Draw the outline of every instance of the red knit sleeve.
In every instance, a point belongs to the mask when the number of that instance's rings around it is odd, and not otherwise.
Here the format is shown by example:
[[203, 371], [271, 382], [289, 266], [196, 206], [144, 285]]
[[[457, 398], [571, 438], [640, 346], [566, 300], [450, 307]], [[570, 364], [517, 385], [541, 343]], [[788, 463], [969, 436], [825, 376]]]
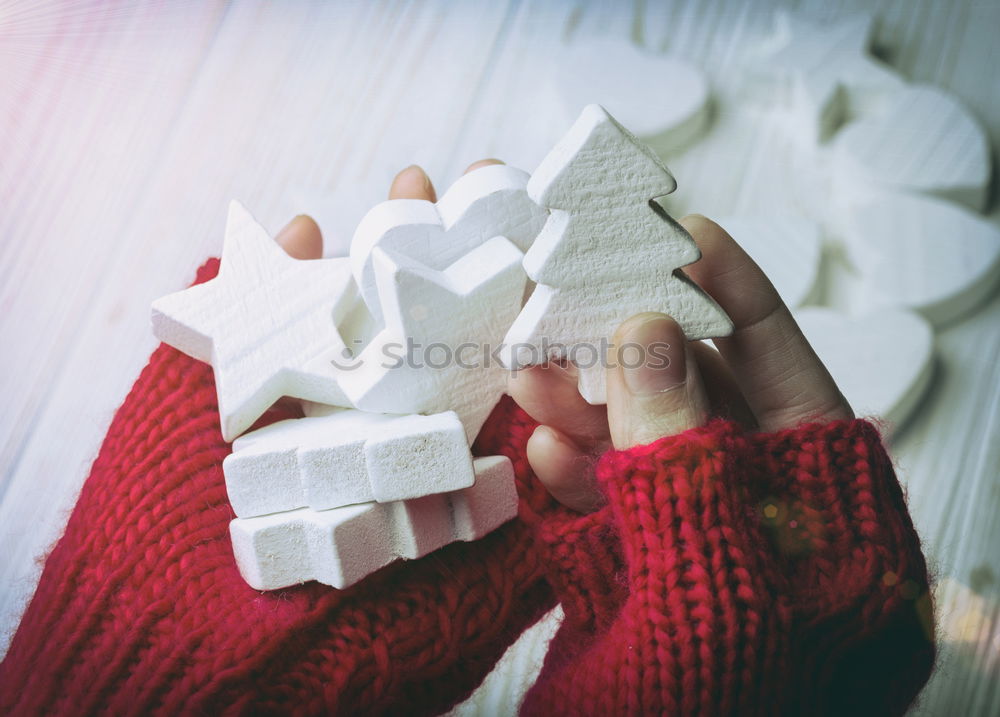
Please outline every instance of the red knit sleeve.
[[[231, 448], [221, 438], [211, 368], [160, 345], [115, 416], [63, 536], [48, 557], [39, 585], [0, 668], [0, 714], [319, 714], [440, 713], [472, 691], [516, 636], [554, 603], [526, 527], [514, 520], [478, 542], [452, 545], [418, 561], [393, 564], [350, 589], [339, 591], [316, 583], [264, 594], [250, 589], [237, 573], [228, 533], [231, 514], [220, 464]], [[497, 408], [478, 447], [485, 452], [513, 456], [523, 502], [539, 504], [545, 501], [522, 456], [533, 425], [507, 401]], [[219, 265], [213, 260], [198, 273], [200, 281], [212, 277]]]
[[932, 609], [927, 567], [905, 503], [903, 492], [875, 427], [864, 420], [808, 425], [792, 430], [754, 436], [755, 472], [752, 503], [771, 545], [776, 569], [785, 578], [799, 637], [793, 656], [796, 669], [809, 680], [802, 679], [793, 695], [793, 710], [799, 713], [873, 715], [903, 714], [928, 678], [935, 658]]
[[715, 421], [707, 426], [626, 451], [605, 454], [598, 466], [598, 478], [609, 502], [589, 517], [556, 512], [534, 521], [566, 618], [550, 647], [542, 673], [521, 707], [524, 714], [670, 714], [674, 715], [901, 714], [926, 680], [933, 660], [933, 644], [925, 631], [927, 576], [920, 550], [890, 463], [872, 426], [862, 421], [842, 422], [765, 435], [747, 435], [733, 422]]

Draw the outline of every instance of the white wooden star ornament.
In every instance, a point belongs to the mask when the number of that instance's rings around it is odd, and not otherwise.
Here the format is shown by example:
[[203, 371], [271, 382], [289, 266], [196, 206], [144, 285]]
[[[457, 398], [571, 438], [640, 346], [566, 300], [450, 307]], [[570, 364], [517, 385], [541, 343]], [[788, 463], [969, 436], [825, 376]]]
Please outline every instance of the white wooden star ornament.
[[797, 128], [805, 141], [825, 141], [851, 116], [865, 114], [904, 87], [905, 83], [898, 73], [869, 54], [875, 18], [866, 12], [824, 23], [807, 19], [781, 10], [776, 17], [776, 33], [761, 61], [763, 69], [785, 83], [791, 91], [792, 112]]
[[432, 269], [417, 260], [375, 247], [372, 257], [378, 300], [384, 316], [384, 326], [350, 364], [341, 362], [342, 384], [350, 405], [365, 411], [402, 414], [455, 411], [465, 426], [470, 444], [504, 391], [508, 371], [489, 355], [490, 348], [500, 346], [506, 331], [519, 312], [527, 278], [522, 266], [523, 254], [511, 241], [498, 235], [470, 251], [442, 271]]
[[376, 319], [381, 319], [383, 312], [379, 298], [374, 263], [375, 249], [414, 259], [431, 270], [442, 270], [487, 241], [499, 235], [506, 238], [523, 252], [528, 248], [545, 221], [547, 213], [527, 196], [526, 187], [529, 178], [527, 172], [505, 165], [493, 165], [480, 168], [463, 176], [451, 185], [437, 203], [424, 200], [408, 199], [389, 200], [373, 207], [360, 222], [355, 232], [350, 251], [352, 268], [362, 296]]
[[230, 204], [219, 275], [214, 279], [156, 300], [152, 308], [153, 332], [159, 339], [197, 359], [212, 363], [217, 388], [222, 434], [226, 440], [232, 440], [249, 428], [279, 397], [288, 396], [344, 406], [345, 398], [329, 359], [343, 357], [346, 348], [337, 327], [359, 300], [347, 259], [297, 260], [286, 254], [239, 202]]

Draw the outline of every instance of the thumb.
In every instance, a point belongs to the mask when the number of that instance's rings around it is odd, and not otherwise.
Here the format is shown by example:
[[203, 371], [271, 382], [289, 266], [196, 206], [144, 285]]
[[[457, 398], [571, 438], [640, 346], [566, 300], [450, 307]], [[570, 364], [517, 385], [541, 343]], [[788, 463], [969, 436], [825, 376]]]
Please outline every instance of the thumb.
[[615, 335], [607, 379], [607, 402], [610, 433], [615, 448], [622, 450], [702, 425], [706, 419], [708, 401], [692, 350], [679, 325], [666, 314], [644, 313], [631, 318], [621, 325]]

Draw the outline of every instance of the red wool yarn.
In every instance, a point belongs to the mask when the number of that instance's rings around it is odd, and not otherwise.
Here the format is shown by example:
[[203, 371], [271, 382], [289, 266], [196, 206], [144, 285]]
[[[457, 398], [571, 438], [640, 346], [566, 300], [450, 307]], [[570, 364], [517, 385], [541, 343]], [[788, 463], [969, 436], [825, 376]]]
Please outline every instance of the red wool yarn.
[[[439, 714], [471, 693], [511, 642], [559, 599], [567, 615], [521, 712], [541, 715], [902, 714], [926, 680], [934, 660], [926, 567], [900, 489], [875, 428], [860, 419], [755, 435], [726, 420], [600, 459], [598, 477], [608, 503], [583, 517], [554, 503], [530, 471], [524, 447], [536, 424], [507, 398], [498, 405], [473, 448], [479, 456], [502, 453], [513, 460], [520, 499], [519, 517], [478, 542], [451, 545], [420, 560], [394, 563], [345, 591], [313, 583], [265, 594], [249, 588], [236, 571], [227, 529], [231, 518], [220, 464], [231, 448], [222, 440], [211, 368], [161, 345], [115, 416], [61, 540], [48, 557], [41, 580], [0, 669], [0, 713], [17, 715], [88, 714]], [[199, 270], [200, 282], [217, 273], [217, 260]], [[288, 410], [274, 409], [265, 421], [290, 417]]]

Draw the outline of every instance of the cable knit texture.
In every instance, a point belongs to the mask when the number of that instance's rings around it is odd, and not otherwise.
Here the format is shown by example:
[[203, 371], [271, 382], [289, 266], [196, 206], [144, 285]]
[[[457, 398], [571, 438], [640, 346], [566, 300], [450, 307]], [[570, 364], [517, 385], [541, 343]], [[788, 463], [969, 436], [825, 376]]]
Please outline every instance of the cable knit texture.
[[[933, 658], [925, 565], [900, 490], [875, 428], [862, 421], [807, 426], [775, 434], [750, 435], [724, 420], [632, 450], [605, 454], [597, 470], [608, 504], [584, 517], [556, 505], [532, 475], [524, 451], [535, 424], [507, 398], [497, 407], [473, 448], [478, 455], [503, 453], [513, 460], [520, 499], [519, 517], [477, 543], [451, 545], [421, 560], [392, 564], [346, 591], [315, 584], [268, 593], [251, 590], [238, 575], [228, 539], [231, 518], [220, 464], [231, 448], [221, 438], [211, 368], [161, 345], [117, 413], [61, 540], [47, 559], [42, 578], [0, 670], [0, 714], [437, 714], [469, 694], [518, 635], [559, 599], [567, 617], [522, 708], [526, 714], [899, 714], [910, 703], [927, 677]], [[199, 282], [214, 276], [219, 265], [214, 259], [199, 270]], [[289, 409], [273, 409], [264, 422], [290, 417]]]
[[[583, 517], [554, 513], [543, 519], [539, 536], [558, 566], [559, 579], [553, 581], [567, 617], [549, 649], [543, 671], [521, 708], [526, 715], [582, 714], [593, 715], [881, 715], [902, 714], [928, 678], [935, 657], [926, 567], [899, 487], [875, 427], [861, 420], [809, 425], [773, 434], [748, 434], [733, 422], [717, 420], [706, 426], [627, 451], [606, 453], [598, 465], [598, 478], [609, 502], [598, 513]], [[617, 575], [604, 575], [602, 599], [592, 598], [599, 586], [592, 569], [621, 563]], [[591, 548], [611, 535], [618, 537], [619, 556]]]

